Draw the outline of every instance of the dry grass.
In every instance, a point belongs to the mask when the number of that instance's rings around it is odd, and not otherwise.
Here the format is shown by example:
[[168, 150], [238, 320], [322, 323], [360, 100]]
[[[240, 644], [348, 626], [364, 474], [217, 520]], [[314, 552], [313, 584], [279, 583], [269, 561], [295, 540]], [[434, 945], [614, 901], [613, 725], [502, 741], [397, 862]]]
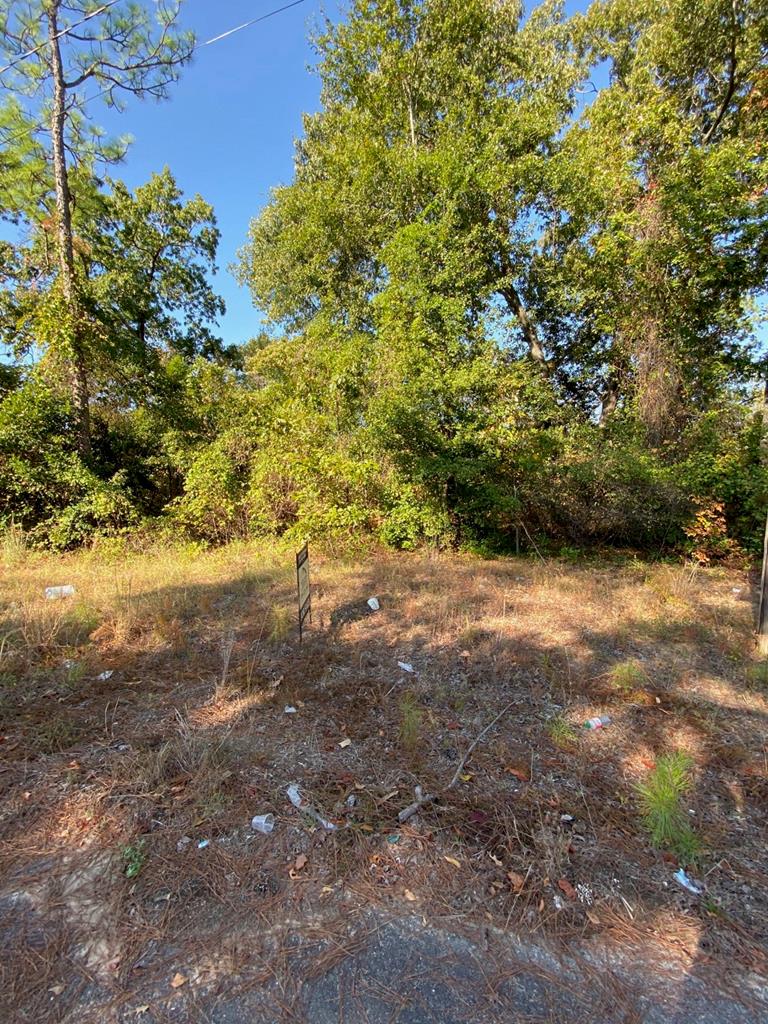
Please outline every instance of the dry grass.
[[[164, 985], [183, 962], [204, 979], [238, 976], [287, 985], [289, 953], [268, 939], [279, 920], [310, 921], [343, 898], [346, 914], [372, 905], [411, 910], [454, 927], [473, 920], [565, 938], [587, 935], [615, 943], [629, 929], [655, 944], [699, 942], [709, 958], [761, 964], [766, 940], [765, 849], [768, 770], [764, 741], [767, 704], [762, 663], [752, 661], [750, 583], [743, 573], [627, 561], [583, 566], [510, 559], [487, 563], [467, 556], [374, 554], [358, 563], [313, 556], [313, 623], [300, 646], [296, 634], [292, 551], [245, 545], [209, 552], [179, 549], [116, 554], [39, 555], [12, 538], [0, 551], [0, 723], [3, 763], [0, 773], [0, 940], [9, 898], [31, 930], [1, 968], [12, 981], [0, 1003], [24, 999], [31, 1019], [56, 1019], [57, 1005], [76, 1006], [78, 985], [96, 977], [123, 1001], [146, 985]], [[708, 885], [705, 902], [686, 894], [671, 878], [675, 866], [649, 844], [637, 789], [672, 750], [690, 757], [695, 781], [682, 806], [703, 846], [698, 869]], [[108, 858], [100, 906], [109, 908], [109, 937], [85, 957], [73, 922], [60, 920], [74, 874]], [[291, 781], [339, 831], [327, 832], [291, 806], [284, 791]], [[33, 962], [48, 988], [70, 978], [52, 1010], [34, 980], [25, 995], [19, 981]], [[513, 709], [477, 745], [452, 790], [446, 787], [474, 739], [510, 701]], [[439, 798], [404, 825], [396, 815], [414, 799], [414, 785]], [[354, 946], [337, 938], [318, 945], [323, 963], [333, 964]], [[249, 818], [270, 811], [278, 821], [270, 837], [250, 835]], [[73, 583], [74, 598], [47, 602], [44, 587]], [[588, 717], [608, 713], [613, 724], [597, 733], [579, 728]], [[365, 600], [375, 594], [382, 610], [371, 614]], [[108, 919], [94, 913], [94, 932]]]

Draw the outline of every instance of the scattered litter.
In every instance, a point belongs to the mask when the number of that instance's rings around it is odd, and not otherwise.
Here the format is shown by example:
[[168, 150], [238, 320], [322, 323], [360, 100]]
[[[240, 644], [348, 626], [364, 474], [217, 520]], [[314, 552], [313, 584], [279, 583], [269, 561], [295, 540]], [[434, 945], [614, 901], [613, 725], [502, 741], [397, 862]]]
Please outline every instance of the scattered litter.
[[461, 867], [461, 862], [457, 859], [448, 855], [444, 855], [444, 860], [456, 867], [459, 868]]
[[611, 724], [611, 718], [607, 715], [600, 716], [591, 717], [587, 722], [585, 722], [583, 727], [588, 730], [596, 730], [604, 728]]
[[111, 678], [114, 670], [105, 670], [99, 674], [96, 678], [100, 681], [105, 681]]
[[688, 876], [684, 869], [680, 868], [673, 876], [676, 881], [687, 890], [696, 895], [701, 895], [703, 891], [703, 887]]
[[411, 902], [417, 901], [417, 897], [410, 890], [406, 889], [404, 892], [405, 899]]
[[583, 904], [590, 906], [593, 904], [594, 899], [594, 895], [591, 887], [583, 883], [577, 883], [576, 888], [576, 893], [579, 901]]
[[378, 598], [374, 597], [368, 598], [367, 604], [372, 611], [378, 611], [380, 608], [380, 604]]
[[414, 669], [412, 664], [398, 661], [398, 667], [403, 671], [407, 673], [414, 673]]
[[433, 802], [435, 799], [435, 795], [424, 795], [421, 786], [417, 785], [414, 790], [415, 800], [412, 804], [400, 811], [398, 815], [398, 819], [401, 824], [408, 820], [420, 810], [423, 805]]
[[735, 587], [733, 588], [732, 589], [732, 593], [737, 595], [741, 593], [743, 588], [739, 587]]
[[286, 793], [293, 806], [299, 809], [321, 825], [325, 829], [330, 831], [337, 830], [338, 826], [322, 817], [311, 804], [304, 800], [301, 794], [297, 783], [293, 783], [288, 786]]
[[574, 821], [574, 817], [569, 814], [560, 814], [560, 821], [563, 823], [571, 823]]
[[553, 898], [554, 905], [557, 910], [562, 910], [566, 907], [561, 897], [556, 893]]
[[197, 842], [198, 849], [203, 849], [209, 846], [211, 840], [207, 839], [203, 839]]
[[62, 664], [65, 669], [70, 670], [76, 666], [77, 662], [72, 659], [65, 659]]
[[75, 594], [75, 587], [72, 585], [65, 585], [61, 586], [53, 586], [45, 588], [45, 595], [46, 599], [59, 599], [71, 596]]
[[396, 844], [400, 842], [401, 836], [398, 834], [390, 834], [387, 838], [387, 842], [391, 844]]
[[291, 705], [286, 705], [284, 709], [284, 714], [293, 714], [297, 713], [297, 708]]
[[185, 835], [177, 842], [176, 846], [177, 852], [181, 852], [192, 842], [191, 837]]
[[346, 738], [338, 743], [339, 747], [343, 749], [351, 745], [352, 741], [348, 738]]
[[358, 803], [358, 797], [353, 793], [346, 798], [345, 804], [348, 809], [354, 809]]
[[47, 990], [52, 994], [57, 996], [62, 994], [64, 990], [65, 986], [61, 984], [56, 985], [52, 986]]
[[170, 983], [172, 988], [177, 989], [184, 985], [188, 981], [187, 977], [179, 972], [177, 972], [172, 979]]
[[272, 832], [274, 828], [275, 821], [274, 816], [270, 813], [254, 816], [251, 821], [251, 828], [256, 832], [264, 834], [268, 834]]

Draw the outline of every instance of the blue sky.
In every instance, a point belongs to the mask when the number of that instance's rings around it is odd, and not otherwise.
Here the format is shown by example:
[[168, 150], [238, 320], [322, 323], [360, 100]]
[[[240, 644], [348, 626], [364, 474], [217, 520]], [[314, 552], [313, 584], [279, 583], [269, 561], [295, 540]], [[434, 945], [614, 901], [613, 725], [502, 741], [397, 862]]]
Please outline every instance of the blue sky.
[[[214, 206], [221, 234], [216, 288], [226, 301], [227, 312], [220, 325], [226, 343], [247, 341], [259, 328], [259, 317], [246, 290], [238, 287], [227, 268], [245, 239], [249, 221], [266, 202], [271, 187], [291, 180], [294, 139], [301, 134], [301, 114], [319, 109], [319, 79], [308, 69], [314, 60], [309, 38], [311, 28], [319, 23], [324, 12], [335, 19], [339, 16], [335, 4], [306, 0], [300, 5], [197, 51], [193, 63], [183, 71], [168, 100], [161, 103], [134, 101], [119, 115], [92, 104], [93, 119], [113, 134], [130, 134], [134, 139], [125, 162], [111, 173], [134, 188], [167, 163], [186, 195], [198, 193]], [[282, 5], [280, 0], [186, 0], [182, 25], [195, 31], [199, 43]]]

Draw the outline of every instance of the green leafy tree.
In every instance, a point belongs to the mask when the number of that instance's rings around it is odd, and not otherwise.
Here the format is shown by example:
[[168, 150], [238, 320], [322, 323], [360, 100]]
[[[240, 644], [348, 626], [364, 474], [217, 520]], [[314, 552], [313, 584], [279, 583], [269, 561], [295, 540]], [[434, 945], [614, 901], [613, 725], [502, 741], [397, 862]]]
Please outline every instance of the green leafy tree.
[[[74, 198], [71, 169], [71, 154], [83, 165], [97, 158], [108, 161], [119, 159], [124, 146], [103, 143], [97, 130], [88, 132], [90, 111], [88, 102], [100, 97], [109, 105], [119, 107], [125, 94], [162, 97], [193, 49], [193, 36], [174, 32], [181, 3], [173, 1], [155, 4], [153, 15], [145, 6], [116, 0], [100, 3], [89, 0], [35, 0], [24, 4], [3, 0], [0, 5], [0, 83], [12, 93], [12, 120], [36, 127], [46, 126], [49, 143], [44, 149], [55, 198], [54, 234], [58, 266], [57, 288], [61, 295], [53, 315], [58, 327], [54, 334], [69, 367], [78, 446], [83, 455], [90, 450], [90, 394], [89, 367], [91, 350], [96, 342], [82, 298], [73, 216]], [[20, 150], [16, 148], [12, 162], [26, 164]], [[16, 131], [6, 142], [12, 147], [20, 142]], [[98, 89], [98, 96], [88, 95], [86, 88]], [[22, 172], [11, 167], [14, 181]]]

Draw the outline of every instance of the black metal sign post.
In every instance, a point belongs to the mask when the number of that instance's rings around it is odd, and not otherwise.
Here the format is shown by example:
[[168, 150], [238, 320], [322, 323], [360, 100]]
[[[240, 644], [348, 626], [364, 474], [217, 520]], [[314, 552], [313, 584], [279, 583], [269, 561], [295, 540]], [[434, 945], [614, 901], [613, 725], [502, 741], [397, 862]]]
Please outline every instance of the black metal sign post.
[[299, 639], [302, 640], [304, 620], [308, 618], [311, 624], [311, 605], [308, 544], [305, 544], [296, 555], [296, 564], [298, 599], [298, 611]]

